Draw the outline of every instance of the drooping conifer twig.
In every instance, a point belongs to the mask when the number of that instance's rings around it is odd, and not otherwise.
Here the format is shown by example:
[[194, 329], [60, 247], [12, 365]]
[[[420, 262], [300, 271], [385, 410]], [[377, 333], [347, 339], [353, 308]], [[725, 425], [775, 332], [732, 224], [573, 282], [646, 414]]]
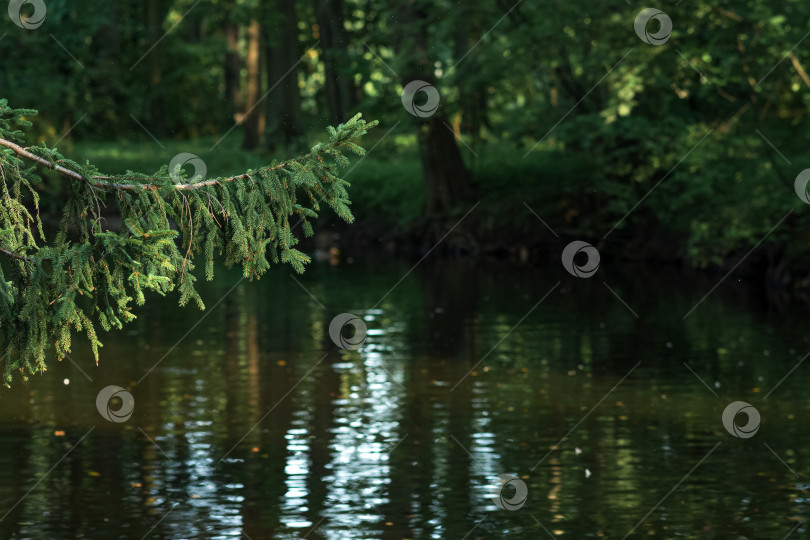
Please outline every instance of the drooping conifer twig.
[[[44, 146], [25, 147], [23, 131], [36, 111], [10, 108], [5, 100], [0, 100], [0, 332], [2, 336], [0, 375], [7, 386], [16, 370], [25, 377], [45, 370], [45, 357], [51, 346], [60, 361], [70, 350], [73, 331], [85, 331], [97, 362], [100, 344], [95, 323], [107, 331], [135, 318], [131, 303], [144, 304], [146, 290], [163, 295], [177, 289], [181, 306], [193, 299], [203, 310], [204, 305], [194, 286], [196, 262], [205, 262], [207, 279], [213, 278], [215, 256], [220, 255], [227, 266], [241, 264], [244, 277], [259, 277], [275, 262], [289, 263], [299, 273], [310, 259], [297, 249], [289, 218], [297, 217], [306, 236], [314, 234], [309, 220], [316, 217], [322, 201], [347, 222], [353, 221], [345, 181], [336, 174], [340, 167], [349, 163], [345, 150], [361, 156], [365, 151], [354, 142], [377, 122], [366, 123], [359, 115], [329, 131], [329, 142], [319, 143], [302, 156], [228, 177], [189, 182], [180, 168], [171, 172], [165, 166], [152, 175], [129, 172], [123, 175], [102, 175], [91, 163], [81, 165]], [[68, 179], [62, 221], [53, 239], [47, 240], [38, 211], [38, 167], [50, 168]], [[119, 213], [122, 229], [113, 232], [102, 227], [102, 205]]]

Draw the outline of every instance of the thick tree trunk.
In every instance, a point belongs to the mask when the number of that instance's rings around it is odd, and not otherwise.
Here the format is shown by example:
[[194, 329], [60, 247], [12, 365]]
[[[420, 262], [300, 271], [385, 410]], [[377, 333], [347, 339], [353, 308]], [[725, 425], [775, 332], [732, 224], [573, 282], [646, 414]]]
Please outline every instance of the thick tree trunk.
[[469, 173], [463, 161], [453, 132], [448, 127], [447, 121], [443, 114], [436, 114], [425, 122], [420, 128], [419, 139], [420, 154], [427, 192], [425, 213], [429, 216], [452, 210], [468, 198], [470, 194], [469, 181]]
[[268, 44], [266, 52], [269, 88], [275, 86], [268, 96], [267, 119], [269, 144], [271, 149], [277, 145], [290, 143], [298, 139], [302, 133], [300, 113], [301, 100], [298, 83], [297, 68], [288, 71], [299, 62], [302, 52], [299, 45], [295, 4], [287, 0], [276, 0], [276, 13], [272, 15], [268, 23]]
[[242, 149], [254, 149], [259, 146], [261, 137], [260, 120], [262, 113], [259, 101], [261, 86], [261, 77], [259, 68], [260, 62], [260, 40], [261, 28], [258, 20], [254, 18], [247, 29], [247, 53], [246, 57], [247, 79], [247, 93], [245, 103], [245, 114], [243, 121], [245, 128]]
[[[440, 214], [454, 209], [465, 202], [471, 192], [469, 171], [464, 163], [455, 138], [441, 104], [436, 113], [428, 118], [416, 118], [415, 122], [419, 131], [419, 149], [426, 186], [426, 200], [425, 213], [428, 217]], [[414, 80], [422, 80], [437, 88], [441, 95], [441, 87], [437, 85], [433, 72], [433, 64], [427, 53], [427, 13], [419, 11], [409, 2], [393, 4], [398, 7], [402, 24], [396, 27], [394, 43], [397, 53], [412, 59], [410, 63], [402, 72], [405, 76], [402, 82], [403, 86]], [[419, 100], [421, 96], [417, 95], [415, 99]]]
[[354, 83], [347, 68], [347, 48], [349, 41], [345, 27], [342, 0], [315, 0], [315, 9], [318, 23], [320, 40], [324, 53], [325, 77], [325, 94], [331, 123], [336, 124], [345, 121], [350, 115], [351, 110], [356, 104], [356, 96]]
[[458, 145], [444, 113], [437, 113], [419, 127], [419, 149], [426, 186], [426, 200], [425, 215], [431, 216], [452, 210], [467, 200], [470, 194], [470, 173], [463, 161]]

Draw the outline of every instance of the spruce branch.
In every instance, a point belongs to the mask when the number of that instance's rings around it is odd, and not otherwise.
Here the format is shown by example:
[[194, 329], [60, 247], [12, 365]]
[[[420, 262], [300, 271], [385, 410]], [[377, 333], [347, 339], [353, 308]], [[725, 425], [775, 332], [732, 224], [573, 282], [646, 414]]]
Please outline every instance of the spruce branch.
[[[10, 149], [19, 156], [33, 161], [62, 175], [72, 179], [87, 182], [94, 187], [111, 190], [131, 191], [141, 189], [154, 189], [159, 181], [159, 177], [121, 175], [117, 176], [97, 175], [86, 177], [79, 172], [64, 167], [52, 161], [31, 152], [29, 148], [25, 148], [8, 140], [0, 138], [0, 146]], [[349, 141], [331, 142], [323, 147], [316, 147], [309, 153], [297, 158], [261, 168], [255, 172], [280, 170], [302, 164], [313, 157], [341, 147], [349, 147], [353, 150], [360, 147]], [[241, 180], [250, 179], [252, 173], [243, 173], [238, 175], [192, 183], [182, 183], [174, 184], [173, 188], [180, 191], [189, 190]], [[378, 124], [374, 122], [364, 126], [366, 130]], [[130, 180], [134, 183], [126, 183]]]
[[[336, 172], [349, 162], [343, 151], [363, 156], [364, 150], [354, 142], [377, 123], [365, 123], [359, 114], [344, 124], [329, 129], [329, 139], [296, 158], [269, 165], [234, 176], [198, 181], [187, 181], [182, 170], [169, 171], [167, 166], [150, 175], [129, 172], [123, 175], [103, 175], [91, 164], [80, 165], [45, 145], [24, 147], [24, 133], [36, 111], [11, 108], [0, 98], [0, 254], [7, 256], [0, 266], [0, 324], [5, 352], [0, 368], [3, 383], [10, 384], [13, 372], [19, 371], [23, 377], [46, 370], [45, 359], [52, 346], [59, 361], [70, 352], [73, 332], [84, 331], [98, 363], [99, 340], [96, 323], [106, 332], [134, 319], [133, 304], [142, 306], [149, 291], [164, 295], [178, 290], [180, 306], [193, 301], [203, 310], [205, 305], [194, 287], [196, 262], [204, 262], [206, 278], [213, 279], [215, 258], [221, 257], [227, 267], [242, 265], [244, 277], [258, 278], [274, 263], [288, 263], [300, 274], [310, 259], [297, 249], [289, 218], [299, 218], [306, 236], [313, 234], [311, 219], [317, 218], [322, 201], [347, 222], [353, 222], [346, 182]], [[48, 241], [40, 218], [37, 167], [45, 167], [73, 181], [66, 183], [62, 221], [52, 240]], [[102, 207], [109, 207], [121, 217], [121, 230], [104, 229]]]

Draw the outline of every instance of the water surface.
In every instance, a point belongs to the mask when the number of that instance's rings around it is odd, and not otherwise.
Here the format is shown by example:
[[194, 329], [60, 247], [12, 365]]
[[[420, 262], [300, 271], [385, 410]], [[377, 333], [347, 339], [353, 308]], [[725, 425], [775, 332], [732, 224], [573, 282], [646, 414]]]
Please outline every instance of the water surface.
[[[135, 323], [103, 337], [102, 362], [97, 368], [82, 343], [76, 343], [70, 361], [51, 364], [48, 373], [0, 392], [0, 538], [43, 540], [66, 538], [236, 539], [571, 538], [639, 537], [768, 538], [802, 537], [810, 514], [807, 474], [810, 457], [808, 384], [806, 310], [732, 276], [684, 319], [721, 276], [686, 280], [657, 269], [600, 270], [593, 279], [577, 279], [550, 264], [547, 269], [470, 260], [425, 260], [411, 272], [415, 260], [376, 260], [314, 264], [294, 280], [286, 269], [276, 269], [257, 282], [239, 281], [239, 273], [221, 271], [214, 282], [201, 286], [209, 310], [176, 307], [176, 298], [150, 297]], [[329, 322], [341, 312], [363, 317], [369, 332], [359, 351], [340, 350], [328, 335]], [[106, 421], [96, 409], [96, 394], [110, 384], [130, 390], [136, 407], [124, 423]], [[752, 438], [735, 437], [724, 428], [720, 415], [732, 401], [749, 402], [761, 415], [761, 426]], [[524, 506], [514, 511], [497, 508], [492, 499], [493, 480], [503, 473], [517, 476], [528, 488]]]

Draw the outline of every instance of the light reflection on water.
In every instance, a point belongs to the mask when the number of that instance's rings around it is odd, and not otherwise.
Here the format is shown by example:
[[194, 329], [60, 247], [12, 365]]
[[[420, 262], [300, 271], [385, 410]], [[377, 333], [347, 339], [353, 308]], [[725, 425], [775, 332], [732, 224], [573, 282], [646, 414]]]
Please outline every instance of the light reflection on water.
[[391, 356], [402, 366], [402, 357], [391, 353], [397, 348], [395, 343], [386, 343], [386, 328], [376, 324], [382, 309], [355, 313], [363, 318], [369, 328], [362, 352], [358, 355], [348, 354], [343, 355], [355, 360], [332, 366], [340, 378], [341, 397], [332, 400], [337, 426], [330, 430], [333, 442], [330, 446], [333, 457], [327, 466], [328, 474], [322, 479], [327, 486], [326, 515], [327, 523], [321, 533], [328, 537], [337, 537], [341, 530], [350, 530], [359, 526], [375, 536], [380, 536], [378, 508], [390, 502], [387, 493], [390, 482], [389, 452], [398, 445], [397, 431], [401, 406], [402, 383], [384, 365]]
[[[685, 322], [681, 316], [712, 286], [701, 283], [664, 286], [613, 277], [610, 285], [642, 316], [637, 319], [595, 282], [571, 279], [518, 326], [514, 326], [560, 276], [540, 276], [536, 268], [480, 265], [467, 261], [426, 261], [377, 308], [368, 310], [410, 267], [404, 261], [339, 267], [312, 267], [302, 280], [323, 307], [287, 282], [281, 271], [260, 282], [242, 284], [184, 340], [174, 347], [200, 315], [155, 298], [126, 332], [107, 336], [98, 369], [77, 346], [73, 355], [90, 379], [69, 362], [54, 364], [49, 372], [0, 395], [0, 517], [0, 538], [308, 538], [511, 538], [624, 536], [635, 525], [634, 534], [667, 537], [783, 537], [808, 516], [809, 489], [802, 479], [810, 461], [806, 370], [798, 369], [766, 400], [762, 397], [783, 378], [809, 347], [801, 322], [802, 311], [764, 314], [759, 300], [716, 294]], [[719, 421], [723, 408], [735, 398], [752, 402], [762, 414], [763, 426], [755, 439], [730, 438]], [[95, 409], [95, 394], [109, 383], [128, 387], [137, 401], [135, 415], [123, 425], [104, 422]], [[362, 317], [370, 330], [360, 351], [341, 351], [326, 333], [332, 316], [347, 311]], [[526, 506], [512, 513], [495, 507], [490, 483], [502, 472], [519, 476], [529, 488]], [[211, 306], [233, 283], [223, 276], [203, 293]], [[722, 445], [687, 477], [683, 478], [719, 441]], [[171, 353], [139, 384], [135, 384], [165, 353]]]

